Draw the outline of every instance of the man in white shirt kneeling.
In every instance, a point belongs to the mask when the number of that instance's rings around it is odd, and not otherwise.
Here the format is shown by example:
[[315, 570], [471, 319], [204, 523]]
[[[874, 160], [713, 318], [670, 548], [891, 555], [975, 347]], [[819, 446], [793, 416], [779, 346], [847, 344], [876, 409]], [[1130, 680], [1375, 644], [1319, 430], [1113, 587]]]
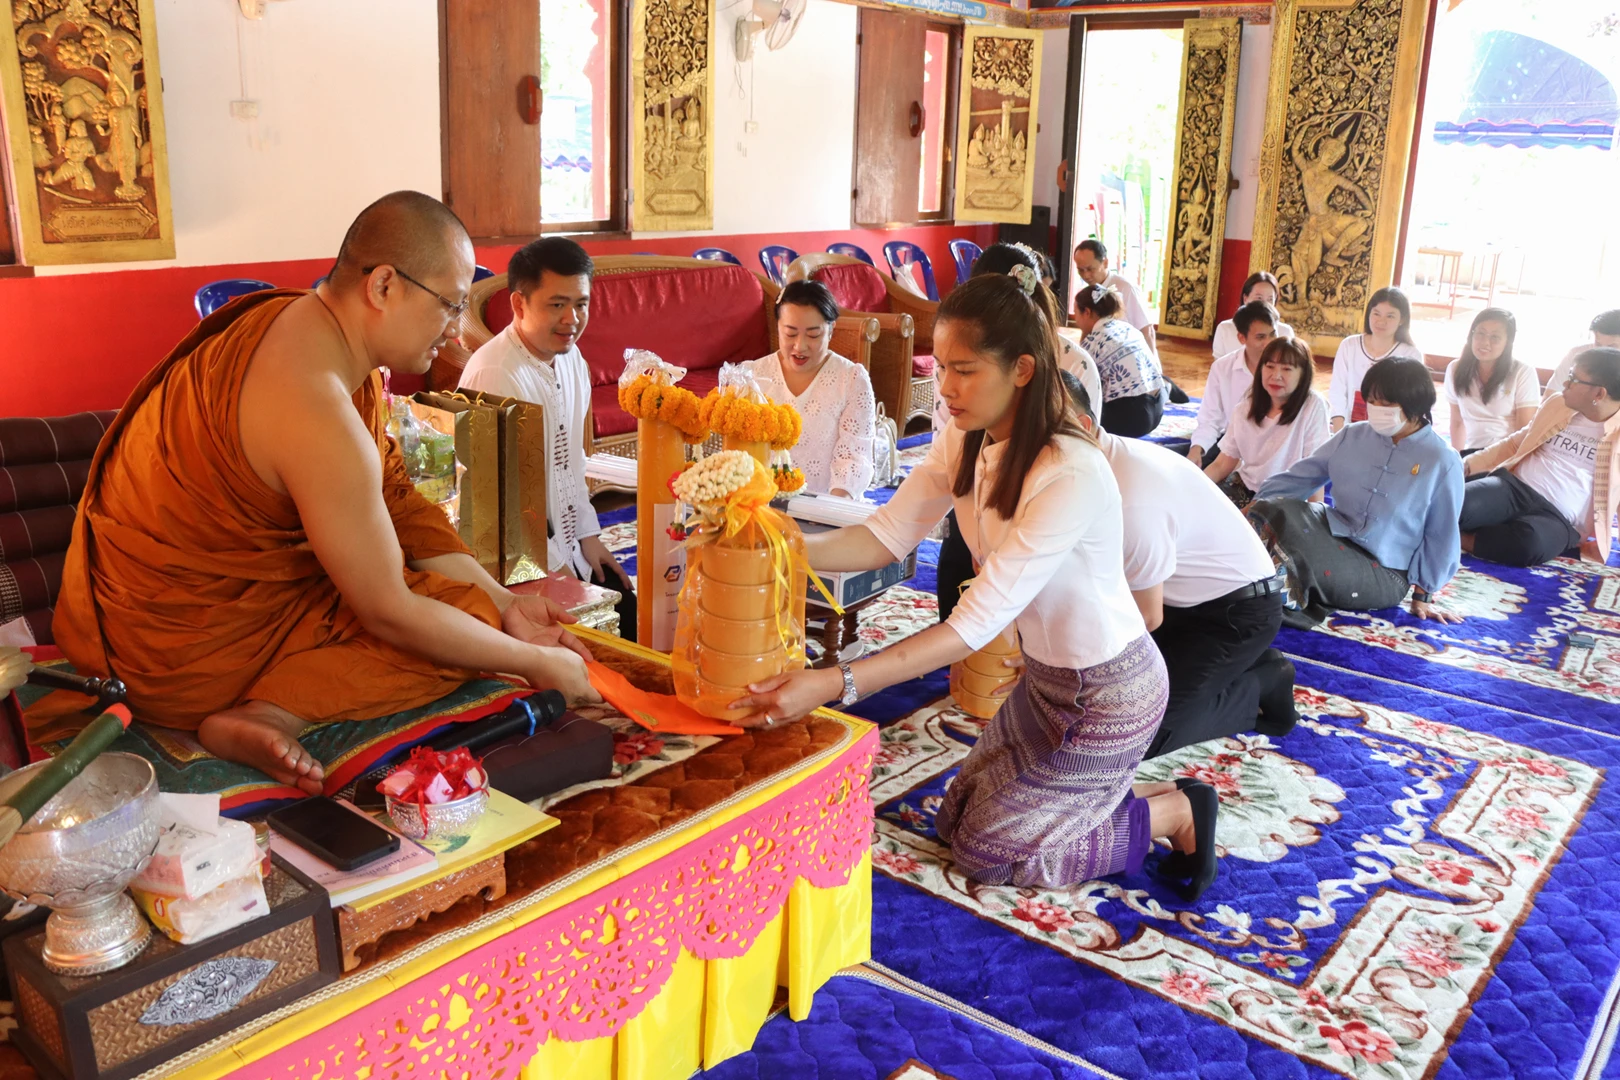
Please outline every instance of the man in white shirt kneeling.
[[[1170, 692], [1164, 719], [1145, 757], [1159, 756], [1188, 745], [1251, 730], [1276, 738], [1287, 734], [1295, 726], [1294, 665], [1271, 645], [1282, 624], [1285, 587], [1265, 548], [1241, 512], [1192, 463], [1170, 449], [1142, 441], [1103, 434], [1099, 439], [1121, 492], [1124, 523], [1123, 550], [1127, 582], [1167, 667]], [[1083, 425], [1095, 426], [1089, 403], [1077, 380], [1064, 379]]]
[[624, 593], [619, 607], [621, 635], [634, 641], [637, 608], [631, 580], [601, 540], [601, 529], [586, 486], [584, 438], [590, 415], [591, 394], [590, 371], [576, 343], [587, 326], [594, 265], [588, 254], [577, 243], [562, 237], [546, 237], [527, 244], [513, 255], [507, 267], [513, 322], [473, 354], [458, 382], [462, 388], [521, 400], [542, 407], [549, 437], [546, 471], [548, 534], [548, 573], [570, 572], [577, 577]]

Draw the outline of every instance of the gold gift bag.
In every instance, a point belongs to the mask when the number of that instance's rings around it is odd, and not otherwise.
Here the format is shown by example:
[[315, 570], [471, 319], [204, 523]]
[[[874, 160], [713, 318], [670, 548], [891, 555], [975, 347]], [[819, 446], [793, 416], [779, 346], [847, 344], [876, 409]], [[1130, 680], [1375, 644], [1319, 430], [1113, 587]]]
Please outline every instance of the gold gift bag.
[[501, 572], [496, 579], [506, 586], [546, 577], [549, 561], [547, 468], [551, 446], [543, 406], [518, 399], [474, 391], [458, 390], [456, 396], [496, 409], [498, 426]]
[[457, 460], [465, 470], [460, 479], [458, 503], [458, 533], [480, 565], [497, 580], [501, 572], [499, 420], [496, 409], [473, 402], [460, 396], [424, 391], [413, 396], [413, 411], [436, 426], [449, 422], [454, 435]]

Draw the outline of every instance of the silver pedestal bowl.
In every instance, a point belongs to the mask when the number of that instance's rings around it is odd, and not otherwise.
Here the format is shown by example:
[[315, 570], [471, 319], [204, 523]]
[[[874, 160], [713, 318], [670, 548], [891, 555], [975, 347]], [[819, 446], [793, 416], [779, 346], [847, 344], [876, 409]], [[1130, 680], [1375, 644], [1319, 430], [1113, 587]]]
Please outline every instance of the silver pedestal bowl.
[[[151, 763], [136, 755], [112, 751], [99, 756], [31, 818], [0, 851], [0, 890], [15, 898], [54, 909], [46, 924], [45, 965], [57, 974], [83, 976], [114, 970], [138, 955], [150, 940], [150, 927], [123, 889], [149, 862], [159, 837], [157, 780]], [[42, 765], [32, 765], [0, 779], [0, 803], [29, 781]]]

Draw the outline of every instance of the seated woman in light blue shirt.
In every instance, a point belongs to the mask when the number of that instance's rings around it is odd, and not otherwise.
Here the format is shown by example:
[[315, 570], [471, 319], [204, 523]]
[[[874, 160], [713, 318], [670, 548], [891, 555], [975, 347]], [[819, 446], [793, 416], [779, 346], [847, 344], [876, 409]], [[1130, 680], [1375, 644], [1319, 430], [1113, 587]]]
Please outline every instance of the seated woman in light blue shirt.
[[[1412, 589], [1411, 612], [1419, 618], [1458, 623], [1461, 617], [1437, 607], [1432, 595], [1450, 581], [1460, 565], [1459, 517], [1465, 479], [1460, 457], [1432, 427], [1432, 410], [1437, 397], [1427, 365], [1418, 360], [1388, 359], [1373, 365], [1362, 380], [1361, 395], [1368, 404], [1368, 420], [1346, 425], [1314, 454], [1264, 482], [1247, 512], [1277, 561], [1288, 569], [1291, 601], [1309, 617], [1321, 622], [1329, 609], [1374, 610], [1398, 606]], [[1333, 506], [1304, 501], [1330, 481]]]

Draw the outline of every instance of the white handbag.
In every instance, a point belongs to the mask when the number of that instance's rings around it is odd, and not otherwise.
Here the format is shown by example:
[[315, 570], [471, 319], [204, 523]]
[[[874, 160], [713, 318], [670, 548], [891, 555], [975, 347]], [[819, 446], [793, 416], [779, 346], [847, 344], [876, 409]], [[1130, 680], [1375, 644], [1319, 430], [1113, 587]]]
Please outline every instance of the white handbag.
[[874, 473], [872, 487], [890, 486], [897, 478], [898, 468], [898, 428], [895, 421], [887, 416], [883, 403], [877, 403], [873, 443]]

